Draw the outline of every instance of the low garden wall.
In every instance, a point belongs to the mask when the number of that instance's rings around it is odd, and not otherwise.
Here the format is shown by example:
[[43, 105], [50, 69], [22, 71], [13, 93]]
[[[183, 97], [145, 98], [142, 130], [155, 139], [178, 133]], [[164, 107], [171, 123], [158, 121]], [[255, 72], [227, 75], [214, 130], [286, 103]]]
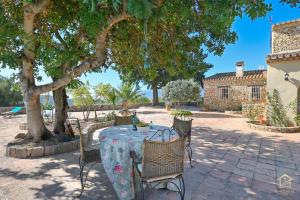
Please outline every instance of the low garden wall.
[[[47, 156], [57, 154], [69, 152], [71, 152], [79, 149], [80, 145], [80, 139], [78, 135], [77, 138], [71, 141], [54, 144], [49, 144], [46, 142], [38, 143], [38, 144], [31, 142], [33, 143], [22, 144], [20, 145], [8, 144], [6, 148], [6, 154], [8, 157], [21, 158], [35, 158]], [[93, 140], [93, 134], [95, 130], [114, 125], [114, 121], [112, 120], [113, 121], [99, 122], [90, 124], [85, 128], [82, 130], [83, 140], [84, 144], [87, 144]]]
[[254, 122], [247, 122], [248, 126], [249, 127], [253, 129], [258, 130], [270, 132], [288, 133], [300, 133], [300, 126], [294, 127], [281, 127], [269, 126], [257, 124]]
[[[98, 111], [113, 110], [113, 106], [109, 104], [102, 104], [100, 105], [94, 105], [91, 110], [94, 111], [94, 110]], [[131, 109], [138, 108], [142, 106], [150, 106], [153, 104], [149, 103], [142, 103], [138, 104], [130, 104], [128, 105], [129, 109]], [[82, 110], [86, 110], [86, 108], [84, 107], [74, 106], [70, 106], [68, 110], [70, 112], [81, 112]], [[11, 111], [14, 107], [0, 107], [0, 113], [5, 112]], [[24, 108], [23, 110], [18, 113], [20, 114], [26, 114], [26, 110]], [[116, 105], [116, 109], [118, 110], [122, 108], [122, 106], [120, 105]]]
[[242, 111], [225, 111], [225, 114], [232, 115], [242, 115]]

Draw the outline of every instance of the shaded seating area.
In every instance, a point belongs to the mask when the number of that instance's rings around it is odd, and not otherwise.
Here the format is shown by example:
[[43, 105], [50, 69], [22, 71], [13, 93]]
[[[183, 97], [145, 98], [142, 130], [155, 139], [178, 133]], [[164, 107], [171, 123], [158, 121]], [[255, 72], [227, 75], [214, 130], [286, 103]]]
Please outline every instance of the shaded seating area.
[[16, 115], [20, 113], [24, 108], [24, 107], [17, 106], [15, 107], [9, 111], [8, 112], [4, 112], [0, 114], [1, 115], [5, 117], [11, 117]]

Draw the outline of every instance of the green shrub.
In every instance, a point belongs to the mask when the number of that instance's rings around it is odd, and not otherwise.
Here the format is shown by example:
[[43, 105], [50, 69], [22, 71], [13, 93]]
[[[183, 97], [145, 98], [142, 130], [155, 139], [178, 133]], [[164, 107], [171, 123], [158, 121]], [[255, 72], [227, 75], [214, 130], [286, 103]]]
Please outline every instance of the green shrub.
[[254, 121], [258, 120], [259, 117], [264, 114], [264, 106], [259, 104], [249, 104], [247, 108], [246, 116], [250, 121]]
[[163, 89], [163, 98], [166, 104], [170, 104], [174, 103], [178, 105], [182, 103], [191, 102], [196, 102], [199, 100], [200, 94], [200, 89], [197, 83], [193, 81], [189, 80], [179, 80], [175, 81], [172, 81], [167, 84]]
[[268, 114], [267, 112], [268, 120], [269, 124], [273, 126], [282, 127], [288, 127], [289, 123], [290, 124], [288, 119], [287, 116], [286, 111], [283, 105], [282, 105], [279, 93], [275, 88], [273, 91], [273, 94], [268, 96]]
[[187, 110], [173, 110], [172, 112], [171, 110], [171, 115], [175, 116], [176, 117], [184, 118], [192, 116], [192, 112], [191, 112]]
[[298, 114], [294, 119], [295, 123], [296, 121], [297, 126], [300, 126], [300, 115]]

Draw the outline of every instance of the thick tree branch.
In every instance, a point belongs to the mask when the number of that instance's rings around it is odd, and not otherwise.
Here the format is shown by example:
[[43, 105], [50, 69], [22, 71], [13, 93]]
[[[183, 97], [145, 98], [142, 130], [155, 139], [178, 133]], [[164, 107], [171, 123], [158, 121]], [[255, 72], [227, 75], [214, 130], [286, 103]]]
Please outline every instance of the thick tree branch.
[[96, 58], [90, 58], [76, 66], [71, 68], [72, 69], [67, 70], [64, 76], [51, 83], [39, 86], [36, 86], [32, 91], [33, 93], [40, 94], [51, 91], [55, 90], [67, 84], [73, 79], [80, 76], [83, 73], [100, 66], [103, 65], [106, 59], [107, 38], [110, 31], [113, 26], [118, 23], [129, 18], [129, 16], [126, 12], [122, 12], [121, 14], [114, 17], [109, 20], [108, 25], [98, 36], [96, 40]]
[[34, 14], [35, 15], [41, 12], [50, 4], [51, 0], [41, 0], [43, 1], [39, 1], [39, 3], [29, 3], [25, 1], [23, 5], [24, 5], [24, 11], [30, 13]]

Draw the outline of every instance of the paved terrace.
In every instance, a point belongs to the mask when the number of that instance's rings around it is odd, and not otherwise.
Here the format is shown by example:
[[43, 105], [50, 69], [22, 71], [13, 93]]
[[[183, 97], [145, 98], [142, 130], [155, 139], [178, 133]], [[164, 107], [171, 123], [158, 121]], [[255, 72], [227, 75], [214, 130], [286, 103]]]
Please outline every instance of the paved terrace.
[[[220, 113], [194, 112], [192, 145], [193, 149], [194, 168], [190, 168], [186, 161], [184, 176], [186, 184], [186, 200], [202, 200], [207, 199], [212, 200], [259, 199], [263, 200], [274, 199], [300, 199], [300, 134], [278, 134], [251, 130], [246, 126], [245, 119]], [[25, 121], [25, 116], [18, 116], [11, 119], [0, 119], [0, 199], [22, 200], [27, 199], [73, 199], [79, 194], [80, 188], [79, 180], [78, 151], [39, 159], [25, 160], [5, 157], [5, 144], [15, 136], [18, 131], [18, 123]], [[90, 180], [81, 199], [98, 199], [109, 200], [118, 199], [100, 163], [90, 174]], [[165, 110], [154, 108], [142, 108], [137, 110], [141, 118], [147, 121], [153, 120], [153, 123], [171, 126], [172, 118]], [[287, 191], [278, 190], [275, 179], [285, 173], [293, 178], [292, 189]], [[163, 190], [157, 190], [152, 199], [179, 199], [174, 192]], [[73, 113], [72, 117], [81, 115], [79, 113]]]

